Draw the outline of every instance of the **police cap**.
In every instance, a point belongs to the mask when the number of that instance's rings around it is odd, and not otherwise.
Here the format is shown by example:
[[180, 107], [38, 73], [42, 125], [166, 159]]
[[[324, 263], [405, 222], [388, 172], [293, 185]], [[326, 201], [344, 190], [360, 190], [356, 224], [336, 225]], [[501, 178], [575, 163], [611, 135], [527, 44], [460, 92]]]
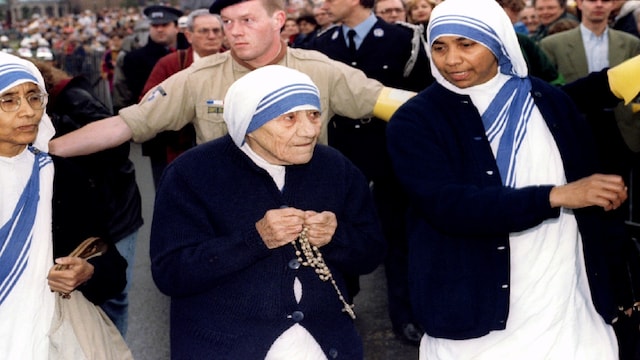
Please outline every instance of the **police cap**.
[[172, 22], [176, 22], [181, 15], [184, 13], [176, 8], [158, 5], [147, 6], [143, 11], [144, 15], [147, 17], [151, 25], [155, 25], [166, 24]]

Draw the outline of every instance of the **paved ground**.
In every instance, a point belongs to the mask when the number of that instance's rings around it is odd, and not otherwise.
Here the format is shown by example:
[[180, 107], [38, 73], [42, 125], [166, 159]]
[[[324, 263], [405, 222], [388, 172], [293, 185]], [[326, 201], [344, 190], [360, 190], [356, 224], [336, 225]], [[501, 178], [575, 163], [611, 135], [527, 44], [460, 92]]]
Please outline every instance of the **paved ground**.
[[[140, 146], [133, 144], [131, 158], [136, 166], [138, 182], [142, 193], [145, 224], [139, 232], [130, 303], [129, 331], [126, 338], [136, 360], [163, 360], [170, 359], [168, 326], [169, 322], [169, 300], [157, 290], [151, 278], [148, 250], [149, 228], [152, 216], [152, 207], [154, 196], [153, 187], [148, 158], [141, 157]], [[357, 315], [356, 324], [364, 340], [365, 360], [392, 360], [417, 359], [417, 348], [407, 345], [396, 339], [390, 328], [386, 307], [386, 289], [383, 269], [380, 268], [373, 273], [361, 279], [361, 292], [355, 299], [355, 308]]]

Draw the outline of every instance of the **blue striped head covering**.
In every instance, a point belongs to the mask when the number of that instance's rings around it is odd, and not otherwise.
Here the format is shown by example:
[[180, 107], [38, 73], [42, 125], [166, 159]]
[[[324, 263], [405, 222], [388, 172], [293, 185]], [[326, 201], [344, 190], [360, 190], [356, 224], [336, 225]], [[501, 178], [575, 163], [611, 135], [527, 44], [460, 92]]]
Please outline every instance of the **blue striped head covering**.
[[[482, 119], [489, 142], [497, 149], [495, 156], [503, 183], [508, 186], [515, 186], [515, 162], [518, 149], [526, 133], [526, 127], [534, 106], [530, 93], [531, 87], [527, 67], [512, 24], [505, 12], [494, 0], [446, 0], [434, 8], [430, 20], [427, 33], [428, 42], [431, 47], [436, 39], [443, 36], [453, 36], [466, 38], [481, 44], [491, 51], [497, 60], [500, 73], [509, 78], [502, 86], [491, 89], [493, 98], [487, 109], [482, 114]], [[446, 80], [435, 66], [429, 50], [433, 75], [439, 84], [456, 93], [469, 95], [470, 89], [461, 89]]]
[[224, 100], [224, 111], [223, 116], [230, 135], [238, 147], [243, 146], [246, 135], [256, 130], [272, 119], [287, 113], [300, 110], [320, 110], [320, 97], [318, 88], [307, 75], [293, 69], [278, 65], [268, 65], [252, 71], [232, 84], [227, 93]]
[[[0, 95], [4, 94], [7, 90], [24, 83], [35, 83], [43, 93], [47, 93], [45, 86], [44, 80], [40, 72], [34, 64], [29, 61], [7, 53], [0, 52]], [[36, 139], [32, 145], [41, 151], [48, 152], [48, 143], [55, 133], [54, 127], [45, 111], [40, 122]]]

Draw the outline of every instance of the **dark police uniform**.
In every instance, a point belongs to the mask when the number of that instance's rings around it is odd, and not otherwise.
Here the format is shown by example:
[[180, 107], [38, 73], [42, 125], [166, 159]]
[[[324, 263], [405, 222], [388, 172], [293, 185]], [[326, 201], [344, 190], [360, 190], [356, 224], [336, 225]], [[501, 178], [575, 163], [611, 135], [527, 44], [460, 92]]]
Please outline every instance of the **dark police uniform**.
[[[408, 206], [407, 197], [394, 176], [386, 148], [385, 132], [386, 122], [378, 118], [352, 119], [334, 115], [329, 125], [328, 134], [329, 144], [342, 152], [364, 172], [368, 180], [373, 182], [373, 193], [389, 248], [385, 265], [389, 302], [389, 312], [395, 332], [403, 333], [402, 327], [413, 322], [413, 316], [410, 308], [407, 279], [407, 239], [405, 225], [405, 214]], [[350, 65], [361, 70], [370, 78], [376, 79], [386, 86], [419, 92], [433, 82], [420, 28], [397, 24], [390, 24], [378, 18], [376, 22], [355, 52], [350, 51], [344, 35], [345, 26], [337, 26], [325, 32], [310, 43], [307, 48], [320, 51], [333, 59]], [[357, 293], [359, 287], [355, 284], [353, 292]]]

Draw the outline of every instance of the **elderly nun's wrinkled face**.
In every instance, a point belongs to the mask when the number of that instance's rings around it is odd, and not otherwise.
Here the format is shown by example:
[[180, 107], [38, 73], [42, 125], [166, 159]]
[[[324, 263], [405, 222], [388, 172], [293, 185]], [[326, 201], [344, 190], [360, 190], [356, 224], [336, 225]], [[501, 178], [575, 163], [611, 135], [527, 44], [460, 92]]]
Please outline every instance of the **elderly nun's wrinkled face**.
[[13, 87], [0, 94], [0, 156], [8, 157], [12, 157], [19, 154], [28, 145], [34, 142], [36, 138], [40, 121], [43, 115], [46, 97], [40, 90], [36, 84], [29, 82]]
[[303, 164], [309, 162], [312, 157], [314, 148], [317, 142], [321, 126], [321, 113], [316, 110], [302, 110], [284, 114], [267, 122], [260, 128], [246, 135], [246, 141], [253, 151], [255, 152], [268, 162], [275, 165], [286, 165]]
[[457, 87], [462, 89], [485, 83], [497, 75], [498, 69], [497, 59], [491, 51], [483, 45], [467, 38], [455, 36], [442, 36], [434, 40], [431, 50], [432, 59], [435, 66], [446, 80]]

